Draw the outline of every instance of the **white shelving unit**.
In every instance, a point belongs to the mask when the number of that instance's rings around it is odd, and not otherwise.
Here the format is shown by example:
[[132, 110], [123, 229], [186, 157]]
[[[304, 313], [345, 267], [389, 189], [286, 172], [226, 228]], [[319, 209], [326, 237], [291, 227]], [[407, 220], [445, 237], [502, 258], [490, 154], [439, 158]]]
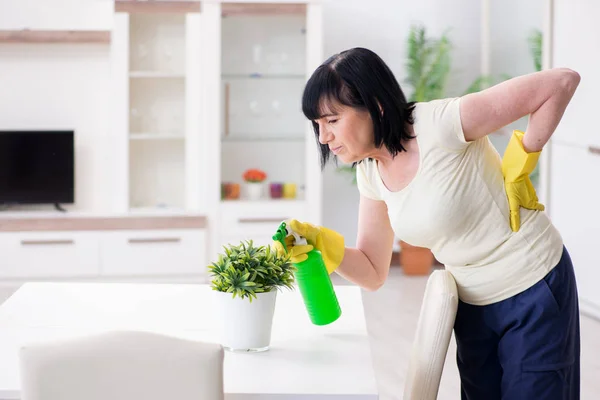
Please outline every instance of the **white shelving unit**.
[[[301, 112], [301, 96], [307, 79], [323, 60], [322, 45], [321, 6], [319, 2], [252, 2], [239, 1], [202, 3], [203, 18], [210, 19], [211, 32], [206, 37], [215, 37], [208, 46], [212, 51], [204, 56], [217, 60], [208, 69], [212, 73], [205, 78], [218, 84], [208, 91], [207, 118], [214, 118], [210, 123], [211, 146], [210, 165], [218, 167], [209, 175], [211, 191], [210, 210], [218, 210], [214, 216], [215, 224], [211, 233], [213, 254], [222, 251], [222, 245], [251, 239], [260, 244], [268, 244], [281, 219], [292, 218], [307, 220], [318, 225], [321, 221], [321, 174], [315, 138], [311, 126]], [[242, 174], [248, 169], [259, 169], [267, 173], [262, 200], [249, 200]], [[269, 187], [271, 183], [296, 185], [296, 195], [292, 198], [272, 198]], [[221, 199], [221, 185], [227, 183], [240, 185], [239, 199]]]
[[112, 59], [115, 82], [115, 99], [122, 99], [115, 104], [116, 126], [113, 135], [115, 148], [122, 149], [115, 158], [115, 185], [119, 186], [115, 209], [119, 212], [133, 212], [141, 210], [188, 211], [199, 211], [201, 207], [199, 176], [201, 172], [200, 158], [201, 114], [200, 104], [203, 93], [201, 83], [200, 12], [195, 10], [172, 8], [165, 2], [157, 2], [157, 7], [147, 4], [116, 12], [113, 33]]
[[[45, 216], [33, 215], [3, 219], [0, 246], [10, 265], [0, 272], [0, 283], [46, 279], [84, 279], [183, 281], [207, 279], [207, 264], [216, 258], [224, 243], [253, 239], [258, 243], [268, 244], [280, 221], [292, 217], [319, 224], [321, 220], [321, 174], [314, 134], [300, 110], [301, 95], [306, 79], [322, 61], [321, 5], [315, 1], [261, 1], [211, 2], [156, 0], [151, 1], [115, 0], [111, 24], [103, 22], [101, 32], [72, 32], [68, 29], [73, 20], [56, 32], [46, 31], [50, 27], [36, 26], [44, 31], [0, 33], [0, 41], [79, 42], [84, 41], [110, 43], [111, 105], [110, 128], [98, 143], [111, 204], [104, 205], [102, 216], [78, 215]], [[221, 200], [221, 183], [229, 180], [241, 184], [243, 170], [259, 167], [268, 173], [267, 183], [286, 182], [297, 184], [297, 197], [290, 199], [270, 199], [266, 190], [264, 199], [251, 201], [244, 198], [228, 201]]]
[[[321, 4], [315, 1], [286, 2], [254, 1], [223, 2], [216, 0], [195, 7], [167, 2], [142, 2], [137, 6], [127, 1], [127, 9], [117, 7], [112, 35], [111, 55], [115, 96], [115, 124], [111, 136], [115, 151], [113, 170], [115, 192], [114, 211], [129, 213], [197, 213], [207, 217], [208, 258], [216, 257], [224, 243], [250, 239], [267, 244], [282, 218], [305, 219], [317, 224], [321, 222], [321, 174], [315, 138], [310, 125], [301, 113], [301, 95], [307, 79], [322, 61]], [[264, 188], [264, 199], [248, 201], [242, 177], [244, 171], [253, 168], [264, 170], [268, 176]], [[270, 198], [270, 183], [287, 183], [296, 185], [296, 197], [283, 199]], [[227, 182], [240, 184], [241, 197], [235, 200], [221, 199], [221, 186]]]

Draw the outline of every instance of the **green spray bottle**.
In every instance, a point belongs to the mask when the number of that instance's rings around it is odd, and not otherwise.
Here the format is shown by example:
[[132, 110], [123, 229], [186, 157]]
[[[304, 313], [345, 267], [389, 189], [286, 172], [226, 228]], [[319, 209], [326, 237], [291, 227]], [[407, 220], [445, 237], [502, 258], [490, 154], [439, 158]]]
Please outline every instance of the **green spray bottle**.
[[[316, 325], [327, 325], [337, 320], [341, 314], [341, 309], [330, 278], [322, 258], [320, 251], [314, 249], [306, 254], [308, 258], [300, 263], [294, 264], [297, 269], [295, 276], [299, 288], [306, 308], [311, 321]], [[272, 238], [282, 244], [286, 252], [288, 251], [285, 239], [290, 236], [294, 237], [293, 245], [307, 245], [307, 240], [293, 231], [284, 220], [279, 226], [276, 233]]]

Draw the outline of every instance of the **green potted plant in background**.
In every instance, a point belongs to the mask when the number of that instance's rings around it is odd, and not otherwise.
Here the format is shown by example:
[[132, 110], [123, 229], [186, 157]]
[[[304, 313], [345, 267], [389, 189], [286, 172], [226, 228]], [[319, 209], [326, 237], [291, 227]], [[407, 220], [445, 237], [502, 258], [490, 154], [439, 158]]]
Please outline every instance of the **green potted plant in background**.
[[235, 351], [255, 352], [268, 350], [270, 345], [272, 324], [276, 300], [277, 291], [284, 288], [293, 289], [295, 268], [287, 256], [279, 255], [270, 246], [257, 246], [251, 240], [241, 242], [237, 245], [224, 245], [224, 253], [218, 255], [218, 260], [208, 266], [211, 278], [211, 287], [214, 291], [216, 308], [220, 331], [220, 342], [226, 350]]

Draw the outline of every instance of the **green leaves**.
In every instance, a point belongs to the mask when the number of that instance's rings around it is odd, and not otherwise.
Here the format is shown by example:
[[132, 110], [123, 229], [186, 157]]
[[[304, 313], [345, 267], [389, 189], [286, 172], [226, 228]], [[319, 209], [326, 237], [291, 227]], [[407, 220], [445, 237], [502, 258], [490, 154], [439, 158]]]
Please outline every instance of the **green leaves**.
[[438, 39], [427, 38], [425, 26], [411, 26], [408, 39], [408, 57], [406, 65], [408, 74], [407, 83], [414, 89], [409, 101], [420, 102], [443, 98], [451, 66], [451, 59], [450, 55], [451, 45], [449, 40], [445, 34]]
[[534, 29], [528, 38], [529, 47], [536, 71], [542, 71], [542, 55], [543, 35], [540, 30]]
[[349, 173], [352, 179], [352, 183], [355, 184], [357, 183], [356, 175], [356, 171], [354, 167], [351, 165], [344, 165], [337, 167], [337, 169], [336, 170], [340, 172]]
[[208, 266], [212, 278], [211, 283], [211, 288], [216, 291], [232, 293], [232, 297], [248, 298], [251, 303], [257, 293], [268, 292], [283, 287], [292, 288], [294, 281], [294, 273], [296, 269], [290, 261], [288, 256], [281, 256], [269, 246], [255, 246], [252, 240], [242, 242], [237, 246], [229, 245], [224, 247], [224, 254], [220, 254], [217, 261]]

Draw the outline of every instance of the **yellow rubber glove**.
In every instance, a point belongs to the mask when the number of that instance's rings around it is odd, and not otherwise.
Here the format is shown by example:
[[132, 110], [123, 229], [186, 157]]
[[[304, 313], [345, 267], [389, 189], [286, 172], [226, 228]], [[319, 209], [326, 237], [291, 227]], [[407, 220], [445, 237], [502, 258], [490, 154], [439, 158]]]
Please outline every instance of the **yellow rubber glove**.
[[523, 146], [522, 141], [524, 133], [515, 129], [504, 154], [502, 161], [502, 171], [504, 178], [505, 188], [508, 199], [510, 212], [510, 224], [512, 231], [517, 232], [520, 228], [520, 207], [533, 210], [543, 211], [546, 207], [538, 202], [538, 198], [529, 176], [535, 168], [539, 158], [541, 151], [529, 153], [526, 152]]
[[[330, 275], [340, 265], [343, 259], [345, 250], [344, 237], [340, 234], [330, 229], [308, 223], [299, 222], [298, 220], [293, 219], [288, 222], [291, 229], [306, 239], [309, 246], [313, 246], [320, 251], [327, 270]], [[306, 253], [313, 249], [306, 250], [306, 246], [293, 246], [293, 250], [297, 258], [307, 259]], [[297, 247], [301, 247], [300, 249], [294, 250]]]

